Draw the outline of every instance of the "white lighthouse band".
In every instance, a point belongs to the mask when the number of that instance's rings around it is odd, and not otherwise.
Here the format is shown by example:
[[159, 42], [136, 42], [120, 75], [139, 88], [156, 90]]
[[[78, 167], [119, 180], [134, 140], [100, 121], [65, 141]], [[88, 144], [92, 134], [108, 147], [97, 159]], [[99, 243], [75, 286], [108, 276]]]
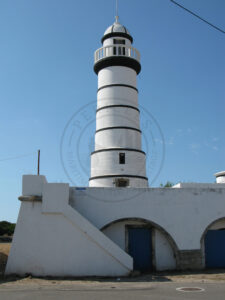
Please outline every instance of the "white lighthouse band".
[[95, 52], [94, 59], [94, 70], [98, 77], [97, 107], [96, 116], [95, 150], [91, 155], [91, 176], [89, 180], [89, 186], [96, 187], [148, 187], [148, 179], [146, 176], [146, 157], [142, 149], [140, 122], [140, 112], [138, 106], [138, 92], [136, 78], [141, 71], [140, 56], [138, 50], [132, 47], [133, 39], [126, 28], [121, 25], [116, 18], [116, 22], [106, 30], [102, 39], [103, 46]]

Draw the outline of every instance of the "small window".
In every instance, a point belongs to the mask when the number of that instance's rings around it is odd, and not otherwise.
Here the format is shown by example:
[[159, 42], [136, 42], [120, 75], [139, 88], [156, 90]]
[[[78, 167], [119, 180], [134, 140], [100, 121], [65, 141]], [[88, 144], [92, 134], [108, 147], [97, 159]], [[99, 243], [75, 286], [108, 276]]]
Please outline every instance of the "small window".
[[118, 47], [118, 55], [125, 55], [125, 47]]
[[125, 40], [119, 39], [113, 39], [113, 43], [116, 44], [121, 44], [125, 45]]
[[119, 153], [119, 164], [125, 164], [125, 153]]
[[118, 179], [116, 179], [115, 182], [116, 187], [128, 187], [129, 185], [129, 180], [128, 179], [120, 178]]

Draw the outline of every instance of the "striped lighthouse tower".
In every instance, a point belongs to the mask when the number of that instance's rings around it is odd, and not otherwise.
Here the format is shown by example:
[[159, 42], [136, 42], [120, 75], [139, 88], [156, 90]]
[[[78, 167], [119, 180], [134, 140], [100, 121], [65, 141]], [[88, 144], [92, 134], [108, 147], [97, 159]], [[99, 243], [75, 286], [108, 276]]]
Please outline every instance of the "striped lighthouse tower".
[[98, 77], [97, 107], [96, 118], [95, 150], [91, 155], [91, 176], [89, 180], [89, 186], [96, 187], [148, 187], [148, 180], [146, 176], [146, 163], [145, 154], [141, 148], [141, 135], [138, 104], [138, 92], [136, 82], [136, 77], [140, 72], [141, 68], [140, 61], [140, 55], [137, 49], [132, 47], [133, 39], [126, 28], [118, 22], [117, 16], [115, 23], [106, 30], [101, 41], [103, 46], [96, 51], [94, 57], [94, 70]]

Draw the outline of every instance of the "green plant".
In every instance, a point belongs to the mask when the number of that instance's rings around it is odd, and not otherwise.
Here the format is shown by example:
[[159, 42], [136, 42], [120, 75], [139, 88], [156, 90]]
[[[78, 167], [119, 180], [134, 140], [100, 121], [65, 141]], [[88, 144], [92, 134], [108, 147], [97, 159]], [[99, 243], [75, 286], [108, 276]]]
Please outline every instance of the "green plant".
[[16, 224], [5, 221], [0, 221], [0, 236], [3, 235], [9, 235], [9, 236], [13, 235], [15, 228]]

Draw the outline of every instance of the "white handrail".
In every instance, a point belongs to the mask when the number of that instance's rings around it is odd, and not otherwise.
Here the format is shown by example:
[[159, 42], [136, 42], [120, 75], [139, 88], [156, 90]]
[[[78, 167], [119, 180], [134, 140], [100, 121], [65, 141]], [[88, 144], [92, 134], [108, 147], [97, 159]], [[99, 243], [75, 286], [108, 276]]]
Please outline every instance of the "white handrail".
[[107, 46], [97, 49], [94, 54], [94, 61], [95, 63], [102, 59], [106, 57], [113, 56], [126, 56], [134, 59], [140, 62], [140, 55], [139, 51], [135, 48], [131, 47], [127, 47], [123, 45], [111, 45]]

